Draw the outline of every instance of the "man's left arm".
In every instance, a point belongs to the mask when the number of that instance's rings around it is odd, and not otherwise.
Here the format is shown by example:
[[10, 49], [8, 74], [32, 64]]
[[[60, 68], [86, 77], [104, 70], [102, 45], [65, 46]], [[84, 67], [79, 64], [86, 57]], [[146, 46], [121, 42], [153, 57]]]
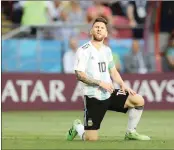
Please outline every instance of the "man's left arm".
[[124, 82], [121, 77], [119, 73], [115, 67], [115, 66], [111, 68], [110, 68], [109, 72], [110, 70], [110, 75], [113, 80], [113, 82], [115, 82], [119, 84], [121, 87], [124, 83]]
[[124, 82], [116, 68], [113, 61], [113, 57], [111, 51], [110, 53], [109, 64], [108, 68], [110, 73], [110, 75], [113, 81], [114, 82], [118, 83], [120, 86], [120, 87], [125, 94], [126, 90], [128, 92], [130, 92], [128, 93], [133, 95], [137, 93], [136, 92], [126, 86]]
[[126, 90], [129, 94], [134, 95], [136, 94], [136, 92], [126, 86], [119, 73], [116, 69], [115, 67], [114, 67], [110, 69], [110, 75], [113, 80], [113, 82], [115, 82], [119, 84], [120, 85], [120, 89], [125, 93], [126, 93]]

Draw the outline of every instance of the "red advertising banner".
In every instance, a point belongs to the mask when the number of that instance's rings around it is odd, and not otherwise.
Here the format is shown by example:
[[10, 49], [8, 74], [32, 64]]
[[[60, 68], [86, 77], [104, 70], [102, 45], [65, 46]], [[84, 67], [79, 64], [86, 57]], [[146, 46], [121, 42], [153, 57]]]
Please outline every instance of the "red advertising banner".
[[[77, 82], [75, 75], [55, 74], [16, 73], [2, 73], [2, 111], [23, 110], [83, 110], [83, 94], [81, 90], [81, 86], [80, 82]], [[163, 73], [161, 74], [148, 74], [142, 75], [138, 74], [124, 75], [122, 76], [128, 86], [129, 86], [145, 98], [145, 110], [174, 110], [174, 73]]]

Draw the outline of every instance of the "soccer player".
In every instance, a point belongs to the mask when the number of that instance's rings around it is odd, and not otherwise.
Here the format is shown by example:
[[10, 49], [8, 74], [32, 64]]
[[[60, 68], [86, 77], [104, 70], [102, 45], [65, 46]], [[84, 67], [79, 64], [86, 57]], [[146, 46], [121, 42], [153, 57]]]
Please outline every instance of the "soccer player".
[[[107, 46], [103, 44], [104, 39], [108, 36], [108, 25], [107, 21], [103, 18], [99, 17], [93, 22], [92, 28], [90, 32], [92, 39], [77, 50], [74, 71], [75, 69], [76, 76], [79, 81], [83, 82], [84, 86], [84, 127], [79, 119], [75, 119], [72, 126], [67, 134], [67, 140], [72, 141], [75, 137], [78, 134], [82, 140], [94, 141], [98, 140], [98, 130], [106, 112], [108, 110], [125, 113], [128, 111], [128, 125], [125, 137], [126, 140], [150, 140], [149, 136], [139, 134], [135, 131], [142, 114], [144, 105], [144, 101], [143, 97], [137, 94], [131, 89], [127, 87], [119, 74], [116, 69], [113, 60], [111, 49]], [[120, 89], [114, 89], [113, 85], [112, 80], [120, 85]]]

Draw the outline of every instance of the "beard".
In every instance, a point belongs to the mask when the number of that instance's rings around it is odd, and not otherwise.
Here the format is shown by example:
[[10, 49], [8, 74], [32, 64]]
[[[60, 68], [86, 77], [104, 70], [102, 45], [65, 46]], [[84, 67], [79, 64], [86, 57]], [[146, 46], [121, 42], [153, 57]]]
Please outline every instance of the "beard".
[[100, 36], [100, 37], [96, 34], [93, 35], [93, 40], [96, 41], [100, 42], [104, 40], [105, 37], [104, 36]]

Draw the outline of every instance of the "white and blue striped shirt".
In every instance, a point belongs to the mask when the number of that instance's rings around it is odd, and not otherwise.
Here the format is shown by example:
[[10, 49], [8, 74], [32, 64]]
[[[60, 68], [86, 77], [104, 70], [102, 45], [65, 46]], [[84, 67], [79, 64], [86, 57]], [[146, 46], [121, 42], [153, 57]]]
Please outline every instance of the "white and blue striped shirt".
[[[93, 46], [91, 42], [88, 42], [79, 48], [76, 53], [74, 70], [81, 71], [87, 74], [87, 76], [89, 76], [95, 79], [108, 83], [112, 83], [112, 82], [109, 71], [110, 68], [114, 67], [113, 59], [111, 50], [108, 46], [104, 45], [98, 50]], [[109, 98], [111, 94], [98, 86], [94, 86], [88, 85], [83, 83], [83, 93], [89, 97], [93, 97], [99, 100], [105, 100]]]

